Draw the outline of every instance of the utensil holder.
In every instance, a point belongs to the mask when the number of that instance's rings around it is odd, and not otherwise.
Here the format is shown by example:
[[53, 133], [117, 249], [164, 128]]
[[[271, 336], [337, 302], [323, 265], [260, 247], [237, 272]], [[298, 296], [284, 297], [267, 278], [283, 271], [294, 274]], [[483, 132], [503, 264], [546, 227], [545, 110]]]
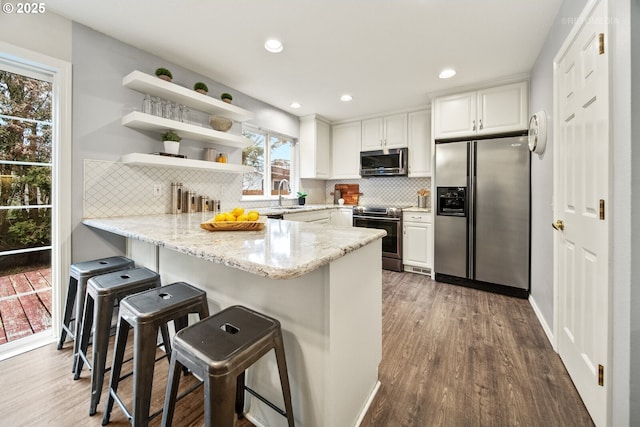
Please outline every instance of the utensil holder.
[[418, 207], [421, 208], [426, 208], [427, 206], [427, 196], [420, 196], [419, 194], [418, 199]]

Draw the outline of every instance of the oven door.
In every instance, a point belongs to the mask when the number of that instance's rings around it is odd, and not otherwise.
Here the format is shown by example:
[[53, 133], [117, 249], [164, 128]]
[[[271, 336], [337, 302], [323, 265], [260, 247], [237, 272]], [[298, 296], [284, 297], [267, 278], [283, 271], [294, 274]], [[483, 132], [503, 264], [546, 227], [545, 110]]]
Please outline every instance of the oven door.
[[401, 218], [394, 218], [374, 217], [354, 215], [353, 220], [353, 226], [357, 227], [374, 228], [385, 230], [388, 234], [382, 238], [382, 256], [387, 258], [402, 259], [402, 243], [401, 222]]

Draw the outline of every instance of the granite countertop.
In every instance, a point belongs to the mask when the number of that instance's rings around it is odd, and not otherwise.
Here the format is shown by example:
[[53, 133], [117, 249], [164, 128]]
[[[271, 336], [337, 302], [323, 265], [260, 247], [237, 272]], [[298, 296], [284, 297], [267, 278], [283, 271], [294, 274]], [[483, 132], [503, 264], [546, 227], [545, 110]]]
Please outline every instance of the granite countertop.
[[430, 207], [426, 208], [412, 207], [408, 207], [410, 208], [403, 208], [403, 212], [416, 212], [427, 213], [431, 213], [431, 209]]
[[200, 228], [200, 223], [211, 218], [211, 213], [174, 214], [84, 219], [83, 223], [88, 226], [138, 240], [245, 271], [260, 276], [276, 279], [288, 279], [301, 276], [331, 262], [376, 240], [385, 236], [386, 232], [382, 230], [356, 227], [336, 227], [332, 225], [267, 219], [264, 231], [243, 231], [209, 232]]

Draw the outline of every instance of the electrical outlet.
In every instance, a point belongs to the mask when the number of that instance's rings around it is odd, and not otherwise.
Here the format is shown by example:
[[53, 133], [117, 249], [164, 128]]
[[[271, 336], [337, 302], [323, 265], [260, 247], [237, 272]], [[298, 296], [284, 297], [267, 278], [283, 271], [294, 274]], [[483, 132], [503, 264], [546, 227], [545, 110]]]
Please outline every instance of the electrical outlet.
[[158, 183], [155, 183], [153, 186], [153, 194], [155, 197], [159, 197], [162, 196], [162, 184]]

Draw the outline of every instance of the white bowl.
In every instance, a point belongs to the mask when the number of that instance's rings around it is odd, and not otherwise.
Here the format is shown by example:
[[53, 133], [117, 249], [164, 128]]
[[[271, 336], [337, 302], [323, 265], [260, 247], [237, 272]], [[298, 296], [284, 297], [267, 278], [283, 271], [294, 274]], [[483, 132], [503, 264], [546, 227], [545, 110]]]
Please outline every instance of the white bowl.
[[211, 115], [209, 119], [209, 123], [213, 129], [218, 131], [227, 132], [232, 126], [234, 122], [230, 119], [213, 115]]

